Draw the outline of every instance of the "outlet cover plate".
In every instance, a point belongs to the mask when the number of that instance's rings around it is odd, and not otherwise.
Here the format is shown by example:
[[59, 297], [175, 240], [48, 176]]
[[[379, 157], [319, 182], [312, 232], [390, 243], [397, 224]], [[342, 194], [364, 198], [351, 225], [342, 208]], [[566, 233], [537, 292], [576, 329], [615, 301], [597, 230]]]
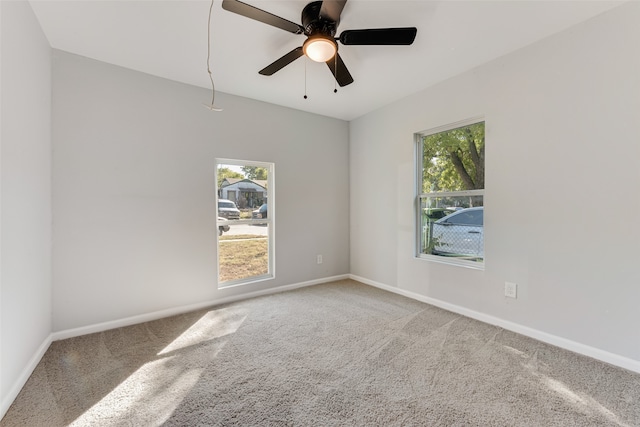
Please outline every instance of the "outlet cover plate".
[[505, 282], [505, 286], [504, 291], [505, 296], [511, 298], [517, 298], [517, 284], [515, 283], [509, 282]]

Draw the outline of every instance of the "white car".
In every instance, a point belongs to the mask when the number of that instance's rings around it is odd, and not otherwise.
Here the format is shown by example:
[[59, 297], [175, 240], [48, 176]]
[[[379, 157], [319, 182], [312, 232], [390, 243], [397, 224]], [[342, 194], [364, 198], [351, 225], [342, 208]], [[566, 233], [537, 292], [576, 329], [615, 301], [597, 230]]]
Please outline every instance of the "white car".
[[456, 211], [438, 220], [433, 223], [433, 235], [432, 233], [433, 245], [432, 254], [450, 256], [455, 256], [475, 259], [484, 257], [483, 207], [473, 207]]
[[[223, 232], [227, 232], [230, 230], [230, 226], [225, 224], [223, 225], [219, 225], [219, 236], [222, 236]], [[228, 220], [226, 218], [218, 217], [217, 218], [218, 222], [227, 222]]]

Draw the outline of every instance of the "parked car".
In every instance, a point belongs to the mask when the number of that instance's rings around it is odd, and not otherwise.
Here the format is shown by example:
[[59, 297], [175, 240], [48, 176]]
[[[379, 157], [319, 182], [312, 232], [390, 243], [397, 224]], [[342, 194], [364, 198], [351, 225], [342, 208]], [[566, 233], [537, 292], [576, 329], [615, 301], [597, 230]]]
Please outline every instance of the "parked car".
[[[221, 225], [217, 228], [219, 228], [219, 234], [220, 236], [224, 233], [222, 232], [227, 232], [230, 230], [230, 226], [228, 225]], [[218, 217], [217, 216], [217, 220], [220, 221], [226, 222], [228, 221], [226, 218]]]
[[483, 222], [483, 207], [474, 207], [455, 211], [433, 223], [433, 232], [432, 237], [434, 246], [431, 253], [438, 255], [455, 256], [471, 258], [478, 258], [482, 259], [484, 255]]
[[240, 219], [240, 212], [236, 205], [233, 201], [225, 199], [218, 199], [218, 216], [228, 219]]
[[266, 203], [264, 203], [257, 209], [253, 211], [252, 212], [252, 219], [263, 219], [267, 218], [267, 214], [268, 212]]

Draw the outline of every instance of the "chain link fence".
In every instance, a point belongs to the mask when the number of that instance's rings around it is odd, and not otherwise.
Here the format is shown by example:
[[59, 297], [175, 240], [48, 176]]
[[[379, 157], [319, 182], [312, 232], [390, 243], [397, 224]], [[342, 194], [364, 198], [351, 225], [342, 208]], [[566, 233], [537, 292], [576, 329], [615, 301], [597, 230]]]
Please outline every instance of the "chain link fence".
[[483, 206], [466, 208], [468, 207], [431, 208], [423, 209], [422, 221], [421, 252], [425, 254], [459, 257], [480, 261], [484, 258]]

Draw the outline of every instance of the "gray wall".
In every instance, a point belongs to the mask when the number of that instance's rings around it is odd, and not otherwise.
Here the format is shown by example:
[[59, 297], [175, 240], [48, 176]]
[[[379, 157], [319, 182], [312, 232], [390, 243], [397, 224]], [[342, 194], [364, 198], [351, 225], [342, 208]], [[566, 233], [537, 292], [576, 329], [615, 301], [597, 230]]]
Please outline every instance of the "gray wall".
[[[640, 309], [640, 271], [637, 266], [640, 200], [637, 196], [640, 180], [638, 130], [640, 115], [640, 3], [631, 2], [594, 19], [353, 121], [350, 128], [351, 218], [351, 272], [371, 282], [442, 302], [450, 307], [466, 310], [537, 332], [538, 336], [555, 337], [640, 362]], [[445, 265], [415, 258], [415, 196], [414, 133], [483, 114], [486, 120], [485, 271]], [[518, 300], [504, 298], [504, 281], [519, 284]]]
[[51, 51], [28, 2], [4, 2], [0, 3], [1, 71], [1, 128], [0, 151], [1, 164], [0, 217], [1, 242], [0, 279], [0, 418], [8, 407], [35, 365], [33, 359], [44, 351], [51, 329], [51, 86]]
[[[349, 249], [348, 122], [341, 121], [220, 93], [216, 95], [216, 104], [224, 108], [224, 112], [212, 112], [201, 106], [212, 97], [208, 91], [54, 50], [53, 85], [53, 178], [54, 186], [53, 331], [61, 331], [158, 311], [348, 273], [349, 269]], [[216, 219], [214, 158], [275, 162], [275, 207], [276, 279], [255, 284], [218, 290], [216, 266]], [[323, 265], [316, 265], [316, 254], [323, 254]]]

